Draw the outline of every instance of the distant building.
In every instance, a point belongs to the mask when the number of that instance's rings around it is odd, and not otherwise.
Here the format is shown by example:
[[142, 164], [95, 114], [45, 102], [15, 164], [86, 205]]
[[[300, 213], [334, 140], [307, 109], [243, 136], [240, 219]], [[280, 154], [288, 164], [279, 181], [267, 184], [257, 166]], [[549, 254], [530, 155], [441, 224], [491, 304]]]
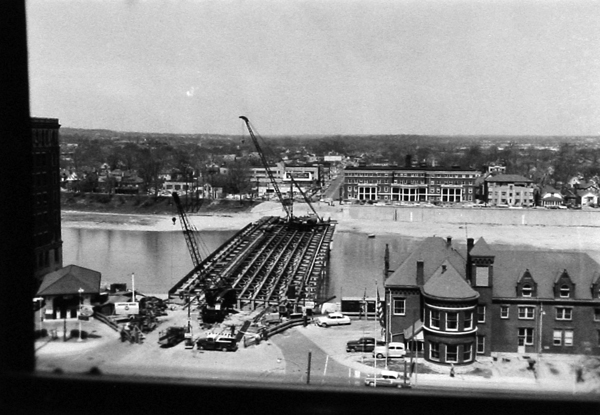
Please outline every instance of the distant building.
[[488, 204], [495, 206], [506, 206], [531, 207], [535, 205], [534, 189], [532, 180], [519, 175], [514, 175], [502, 174], [495, 176], [490, 176], [485, 179], [484, 185]]
[[35, 276], [39, 283], [44, 275], [61, 268], [63, 259], [62, 253], [60, 189], [59, 164], [60, 151], [59, 142], [59, 124], [58, 119], [48, 118], [39, 118], [31, 117], [33, 152], [33, 181], [34, 203], [34, 234], [36, 269]]
[[475, 181], [481, 173], [474, 169], [462, 169], [458, 167], [447, 168], [435, 167], [369, 167], [347, 167], [344, 171], [344, 181], [342, 191], [342, 198], [347, 199], [399, 202], [438, 202], [455, 203], [475, 200]]
[[451, 238], [429, 237], [413, 250], [384, 283], [387, 318], [389, 330], [387, 341], [408, 341], [412, 339], [427, 361], [443, 364], [469, 364], [475, 361], [477, 355], [489, 356], [495, 353], [559, 353], [600, 355], [600, 266], [586, 254], [561, 252], [494, 250], [482, 237], [475, 244], [473, 238], [468, 238], [466, 249], [453, 246]]

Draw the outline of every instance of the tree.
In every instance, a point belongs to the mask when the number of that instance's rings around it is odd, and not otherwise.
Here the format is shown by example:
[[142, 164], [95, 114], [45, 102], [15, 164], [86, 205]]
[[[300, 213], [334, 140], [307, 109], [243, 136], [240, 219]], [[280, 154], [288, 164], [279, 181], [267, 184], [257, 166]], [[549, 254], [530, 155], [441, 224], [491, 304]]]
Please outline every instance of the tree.
[[238, 160], [228, 165], [228, 171], [225, 182], [224, 191], [231, 194], [245, 194], [250, 192], [252, 186], [251, 183], [251, 172], [249, 163], [243, 160]]

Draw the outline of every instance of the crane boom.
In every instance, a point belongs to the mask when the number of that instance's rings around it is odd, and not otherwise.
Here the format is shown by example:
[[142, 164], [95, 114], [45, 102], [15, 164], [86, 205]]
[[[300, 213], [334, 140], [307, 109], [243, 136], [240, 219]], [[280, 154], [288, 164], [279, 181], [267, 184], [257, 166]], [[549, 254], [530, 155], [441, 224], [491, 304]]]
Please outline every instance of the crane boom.
[[282, 205], [287, 217], [288, 221], [292, 219], [293, 215], [293, 208], [290, 202], [285, 200], [284, 199], [277, 183], [269, 167], [265, 156], [251, 127], [248, 118], [244, 116], [238, 117], [244, 121], [249, 132], [251, 138], [256, 148], [262, 163], [272, 184], [277, 195]]
[[201, 256], [199, 252], [198, 245], [195, 235], [196, 230], [194, 226], [190, 223], [184, 210], [177, 192], [173, 192], [172, 196], [177, 208], [181, 222], [182, 228], [188, 249], [190, 253], [194, 267], [195, 268], [199, 266], [202, 261]]

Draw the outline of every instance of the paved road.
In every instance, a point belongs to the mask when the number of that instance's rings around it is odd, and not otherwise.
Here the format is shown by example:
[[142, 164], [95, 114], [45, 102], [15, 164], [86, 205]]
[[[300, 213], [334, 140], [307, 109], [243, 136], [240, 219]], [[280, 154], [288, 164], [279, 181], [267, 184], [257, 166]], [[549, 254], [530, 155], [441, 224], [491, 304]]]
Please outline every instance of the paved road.
[[339, 363], [332, 359], [312, 341], [304, 336], [301, 332], [303, 328], [299, 327], [287, 331], [272, 338], [271, 341], [281, 349], [286, 363], [285, 373], [283, 375], [284, 382], [299, 383], [307, 384], [308, 354], [311, 353], [310, 378], [310, 384], [315, 385], [361, 385], [361, 378], [357, 376], [358, 372]]

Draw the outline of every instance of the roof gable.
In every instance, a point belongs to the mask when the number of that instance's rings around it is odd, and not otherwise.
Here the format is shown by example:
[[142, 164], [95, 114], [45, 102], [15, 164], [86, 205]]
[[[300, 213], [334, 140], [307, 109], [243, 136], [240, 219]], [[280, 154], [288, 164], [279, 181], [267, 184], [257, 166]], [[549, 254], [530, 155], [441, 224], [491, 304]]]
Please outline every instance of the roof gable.
[[423, 286], [422, 290], [425, 296], [442, 299], [448, 299], [465, 300], [478, 298], [479, 294], [474, 290], [470, 286], [457, 270], [452, 266], [447, 259], [435, 272]]
[[475, 244], [470, 253], [471, 256], [480, 256], [485, 257], [494, 256], [494, 253], [489, 246], [483, 237], [482, 237], [478, 239], [478, 240]]
[[101, 273], [96, 271], [74, 265], [69, 265], [46, 275], [37, 293], [38, 296], [55, 295], [78, 294], [78, 289], [83, 289], [86, 294], [100, 293], [100, 287]]
[[438, 237], [429, 237], [422, 241], [390, 276], [385, 282], [385, 286], [410, 286], [414, 287], [418, 286], [416, 279], [417, 271], [417, 261], [424, 261], [424, 283], [428, 280], [446, 260], [452, 265], [463, 278], [466, 278], [466, 260], [458, 251], [448, 244], [445, 239]]

